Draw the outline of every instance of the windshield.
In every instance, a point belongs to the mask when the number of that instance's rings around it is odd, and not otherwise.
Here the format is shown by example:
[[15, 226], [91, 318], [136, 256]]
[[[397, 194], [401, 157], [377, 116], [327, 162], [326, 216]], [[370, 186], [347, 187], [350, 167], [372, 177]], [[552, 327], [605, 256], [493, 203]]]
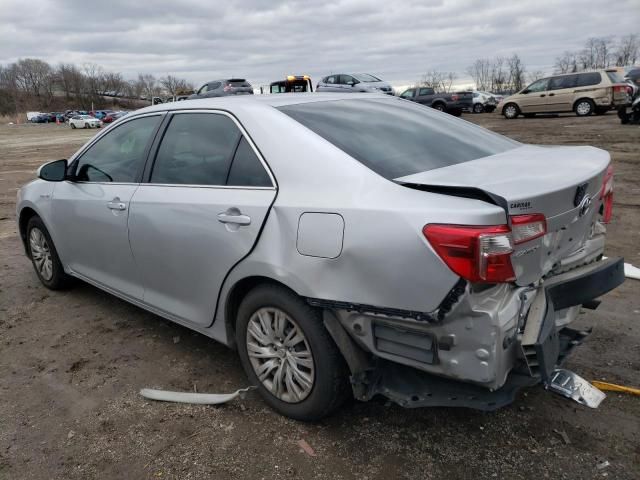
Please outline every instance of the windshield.
[[398, 99], [368, 99], [364, 100], [344, 100], [315, 102], [283, 106], [277, 108], [385, 178], [392, 179], [468, 161], [506, 151], [518, 147], [519, 143], [470, 123], [421, 105]]
[[364, 73], [360, 73], [358, 74], [354, 74], [353, 77], [362, 82], [378, 82], [382, 81], [382, 80], [372, 75]]

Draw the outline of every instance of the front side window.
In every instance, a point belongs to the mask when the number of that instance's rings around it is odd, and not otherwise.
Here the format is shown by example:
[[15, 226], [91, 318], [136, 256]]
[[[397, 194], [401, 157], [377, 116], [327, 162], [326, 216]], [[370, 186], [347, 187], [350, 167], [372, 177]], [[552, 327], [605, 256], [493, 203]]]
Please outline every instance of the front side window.
[[578, 74], [577, 86], [580, 87], [590, 86], [597, 85], [601, 82], [601, 76], [599, 72], [590, 72], [586, 73]]
[[403, 98], [412, 98], [414, 94], [414, 89], [408, 89], [400, 95]]
[[329, 84], [333, 84], [337, 83], [336, 80], [336, 76], [330, 76], [325, 79], [325, 83]]
[[161, 120], [160, 114], [131, 120], [120, 125], [107, 133], [88, 149], [79, 159], [75, 171], [75, 180], [93, 182], [118, 182], [129, 183], [136, 182], [139, 173], [144, 166], [146, 149], [151, 140], [153, 135]]
[[199, 89], [198, 94], [200, 95], [206, 93], [208, 89], [208, 84], [205, 84]]
[[206, 113], [184, 113], [174, 115], [164, 135], [157, 153], [150, 180], [151, 183], [168, 184], [208, 185], [217, 186], [225, 185], [232, 159], [240, 139], [241, 133], [233, 121], [226, 115]]
[[406, 102], [395, 99], [363, 99], [359, 100], [324, 101], [282, 106], [277, 108], [386, 179], [394, 179], [421, 172], [465, 162], [507, 151], [519, 147], [519, 143], [454, 117], [440, 115], [431, 109], [412, 102]]
[[529, 92], [534, 92], [532, 93], [546, 91], [548, 86], [549, 80], [550, 79], [541, 79], [532, 83], [526, 90]]
[[214, 82], [210, 84], [208, 90], [215, 90], [220, 88], [222, 84], [221, 82]]
[[348, 84], [354, 84], [358, 82], [351, 76], [349, 75], [340, 75], [339, 78], [339, 83], [347, 85]]

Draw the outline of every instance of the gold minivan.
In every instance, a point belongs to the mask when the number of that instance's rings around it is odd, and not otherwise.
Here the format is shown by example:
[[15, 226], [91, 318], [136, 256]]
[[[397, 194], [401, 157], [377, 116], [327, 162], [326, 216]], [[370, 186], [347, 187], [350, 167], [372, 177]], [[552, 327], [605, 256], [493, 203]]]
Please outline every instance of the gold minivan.
[[587, 116], [593, 114], [601, 115], [612, 109], [627, 103], [627, 88], [621, 75], [613, 68], [593, 71], [564, 74], [543, 78], [535, 81], [519, 92], [504, 99], [498, 110], [508, 119], [515, 119], [521, 114], [526, 117], [531, 117], [538, 113], [550, 113], [575, 112], [577, 116]]

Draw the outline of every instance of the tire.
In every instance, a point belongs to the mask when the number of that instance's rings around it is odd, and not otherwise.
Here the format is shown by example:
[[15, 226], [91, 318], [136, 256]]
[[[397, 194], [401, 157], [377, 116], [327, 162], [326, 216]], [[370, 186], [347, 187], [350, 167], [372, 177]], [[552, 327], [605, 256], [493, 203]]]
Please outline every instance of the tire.
[[84, 127], [85, 129], [89, 129], [91, 128], [89, 124], [87, 123], [85, 123]]
[[480, 103], [475, 103], [473, 106], [473, 113], [475, 113], [479, 114], [484, 112], [484, 106]]
[[[269, 406], [283, 415], [297, 420], [314, 421], [329, 415], [339, 408], [349, 396], [351, 391], [346, 364], [339, 351], [323, 324], [320, 311], [311, 307], [298, 296], [281, 286], [265, 284], [257, 287], [248, 293], [239, 306], [236, 327], [236, 339], [241, 362], [251, 384], [258, 386], [258, 391]], [[282, 335], [278, 337], [275, 324], [276, 313], [284, 326]], [[285, 342], [292, 335], [300, 340], [294, 344]], [[304, 363], [293, 366], [295, 353]], [[262, 368], [265, 374], [262, 381], [256, 372]], [[277, 373], [281, 374], [281, 382], [276, 381]], [[249, 344], [252, 344], [252, 356], [249, 355]], [[267, 324], [271, 326], [270, 331], [263, 327]]]
[[34, 216], [28, 221], [26, 235], [28, 252], [37, 275], [43, 285], [52, 290], [58, 290], [66, 288], [71, 284], [72, 278], [65, 273], [55, 247], [47, 229], [39, 216]]
[[72, 129], [76, 129], [77, 128], [74, 123], [70, 123], [70, 125]]
[[502, 112], [503, 116], [507, 119], [516, 119], [520, 114], [521, 113], [519, 108], [517, 104], [513, 103], [507, 103], [503, 108]]
[[593, 101], [589, 99], [579, 99], [574, 105], [574, 111], [576, 115], [581, 117], [584, 116], [588, 116], [594, 113], [595, 109], [595, 106]]
[[432, 108], [442, 112], [447, 112], [446, 107], [443, 103], [439, 102], [436, 102], [436, 103], [432, 105]]

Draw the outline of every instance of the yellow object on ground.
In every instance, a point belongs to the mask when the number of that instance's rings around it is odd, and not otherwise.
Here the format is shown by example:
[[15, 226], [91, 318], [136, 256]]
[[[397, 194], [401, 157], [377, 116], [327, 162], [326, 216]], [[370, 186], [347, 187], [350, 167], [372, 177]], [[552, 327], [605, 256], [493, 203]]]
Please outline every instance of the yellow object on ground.
[[591, 384], [597, 388], [604, 391], [611, 391], [628, 393], [640, 396], [640, 389], [613, 384], [605, 382], [597, 381], [592, 381]]

